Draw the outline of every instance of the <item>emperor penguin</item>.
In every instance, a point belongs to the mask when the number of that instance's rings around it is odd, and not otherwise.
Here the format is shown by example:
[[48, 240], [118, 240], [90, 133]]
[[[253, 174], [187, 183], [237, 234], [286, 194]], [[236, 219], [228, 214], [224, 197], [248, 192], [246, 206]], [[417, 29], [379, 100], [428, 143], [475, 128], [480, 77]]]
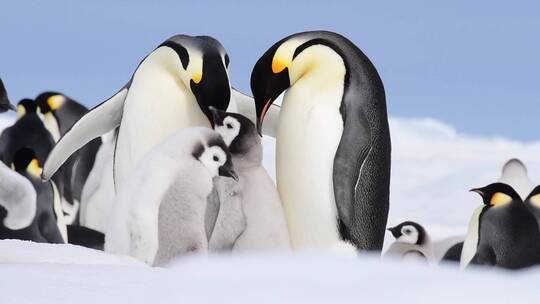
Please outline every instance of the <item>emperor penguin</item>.
[[10, 235], [5, 235], [5, 231], [9, 231], [20, 230], [31, 225], [34, 220], [36, 213], [36, 193], [30, 181], [25, 178], [13, 170], [7, 167], [4, 163], [0, 162], [0, 213], [4, 212], [0, 225], [3, 238], [10, 238]]
[[14, 105], [12, 104], [11, 103], [8, 97], [8, 95], [4, 85], [1, 79], [0, 80], [0, 113], [3, 113], [9, 110], [15, 111], [16, 109]]
[[520, 159], [514, 158], [507, 161], [504, 165], [502, 169], [501, 176], [498, 181], [509, 185], [523, 198], [527, 197], [527, 196], [533, 189], [535, 185], [530, 179], [528, 175], [528, 171], [524, 163]]
[[[78, 120], [88, 112], [87, 108], [73, 99], [61, 93], [49, 91], [42, 93], [36, 97], [35, 101], [42, 115], [42, 118], [46, 127], [51, 133], [57, 142], [74, 124]], [[78, 210], [81, 201], [82, 191], [89, 174], [93, 167], [96, 155], [101, 143], [101, 138], [96, 138], [91, 141], [69, 158], [64, 165], [68, 174], [66, 184], [69, 184], [70, 200], [73, 204], [74, 208]], [[73, 219], [76, 223], [78, 219], [77, 213]]]
[[231, 90], [228, 74], [229, 57], [221, 44], [214, 38], [207, 36], [197, 36], [177, 35], [168, 39], [143, 59], [126, 85], [113, 96], [91, 110], [75, 123], [71, 129], [60, 139], [45, 165], [43, 178], [47, 180], [70, 155], [92, 139], [119, 127], [114, 154], [114, 179], [116, 191], [120, 188], [124, 180], [128, 178], [144, 155], [154, 147], [176, 131], [184, 128], [198, 126], [210, 127], [210, 113], [208, 109], [211, 105], [220, 109], [227, 109], [231, 96]]
[[527, 197], [525, 201], [525, 204], [536, 218], [539, 226], [540, 228], [540, 186], [536, 186]]
[[482, 188], [472, 189], [471, 191], [478, 193], [482, 198], [484, 205], [478, 208], [474, 213], [470, 223], [468, 233], [463, 247], [460, 264], [462, 269], [471, 264], [494, 266], [510, 269], [518, 269], [535, 265], [540, 263], [540, 231], [536, 220], [523, 203], [518, 193], [509, 185], [502, 183], [494, 183]]
[[126, 187], [120, 189], [114, 207], [109, 229], [105, 235], [105, 251], [113, 253], [130, 255], [150, 265], [164, 265], [176, 256], [196, 252], [203, 253], [208, 251], [208, 236], [211, 232], [205, 227], [214, 227], [206, 224], [207, 219], [214, 223], [218, 214], [207, 214], [207, 198], [213, 187], [212, 178], [219, 175], [237, 179], [227, 147], [219, 135], [209, 128], [201, 127], [181, 129], [150, 151], [139, 164], [133, 174], [126, 183]]
[[435, 263], [435, 259], [433, 245], [427, 232], [424, 227], [417, 223], [412, 221], [405, 221], [396, 226], [387, 229], [392, 233], [392, 234], [396, 240], [385, 253], [385, 256], [390, 257], [398, 257], [404, 260], [415, 259], [413, 260], [431, 263]]
[[[31, 218], [31, 223], [24, 227], [4, 227], [0, 228], [0, 238], [5, 239], [7, 238], [29, 240], [37, 242], [50, 243], [65, 243], [67, 240], [67, 233], [62, 211], [58, 192], [53, 182], [43, 183], [40, 178], [41, 172], [41, 166], [34, 151], [28, 148], [22, 148], [14, 153], [11, 165], [14, 171], [19, 174], [30, 182], [32, 189], [25, 188], [20, 190], [25, 190], [27, 193], [22, 192], [16, 195], [25, 195], [29, 198], [34, 198], [33, 203], [22, 200], [17, 202], [20, 208], [25, 208], [26, 217]], [[12, 192], [17, 189], [11, 189]], [[14, 179], [11, 183], [15, 183]]]
[[357, 250], [382, 250], [389, 207], [389, 195], [391, 148], [384, 87], [376, 69], [365, 54], [348, 39], [336, 33], [323, 31], [295, 33], [277, 42], [257, 61], [251, 76], [251, 86], [257, 110], [257, 127], [260, 131], [268, 109], [280, 94], [285, 91], [279, 115], [276, 138], [276, 174], [278, 190], [284, 206], [293, 248], [323, 249], [352, 243]]
[[[246, 117], [240, 114], [223, 112], [212, 107], [214, 130], [221, 135], [228, 147], [232, 157], [232, 163], [239, 177], [239, 195], [243, 212], [241, 215], [245, 216], [246, 222], [245, 230], [237, 237], [232, 250], [238, 252], [263, 251], [280, 251], [289, 250], [291, 246], [288, 229], [279, 195], [273, 181], [262, 165], [263, 153], [261, 139], [258, 135], [255, 124]], [[221, 204], [220, 212], [228, 207]]]

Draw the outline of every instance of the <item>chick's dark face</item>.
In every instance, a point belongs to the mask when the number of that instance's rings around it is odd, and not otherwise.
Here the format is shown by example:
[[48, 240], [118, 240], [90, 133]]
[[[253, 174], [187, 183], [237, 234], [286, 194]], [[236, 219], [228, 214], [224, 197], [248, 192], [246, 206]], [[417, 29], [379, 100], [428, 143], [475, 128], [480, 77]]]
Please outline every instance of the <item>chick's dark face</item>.
[[216, 52], [204, 54], [203, 59], [202, 78], [196, 83], [193, 79], [189, 81], [191, 89], [200, 107], [203, 111], [210, 121], [212, 121], [212, 114], [209, 108], [211, 106], [221, 110], [226, 110], [229, 104], [231, 91], [229, 80], [226, 67], [221, 55]]

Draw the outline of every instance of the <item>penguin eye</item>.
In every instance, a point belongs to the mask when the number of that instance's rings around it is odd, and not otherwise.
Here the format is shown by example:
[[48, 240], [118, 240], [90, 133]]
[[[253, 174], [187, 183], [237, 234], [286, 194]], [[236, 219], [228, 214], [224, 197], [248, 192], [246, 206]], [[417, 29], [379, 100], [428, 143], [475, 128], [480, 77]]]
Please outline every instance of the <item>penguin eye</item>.
[[219, 158], [215, 155], [214, 154], [213, 159], [216, 163], [217, 162], [219, 161]]
[[228, 129], [232, 129], [233, 128], [232, 124], [228, 123], [227, 122], [226, 126]]
[[406, 234], [410, 234], [411, 232], [411, 230], [409, 229], [405, 229], [404, 232]]

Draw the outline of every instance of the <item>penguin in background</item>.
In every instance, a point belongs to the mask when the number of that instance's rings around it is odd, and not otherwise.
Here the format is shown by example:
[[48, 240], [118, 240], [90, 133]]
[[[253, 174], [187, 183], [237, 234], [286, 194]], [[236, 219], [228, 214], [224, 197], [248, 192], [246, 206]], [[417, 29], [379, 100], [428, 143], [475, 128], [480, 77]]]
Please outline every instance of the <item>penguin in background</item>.
[[516, 191], [509, 185], [502, 183], [494, 183], [482, 188], [472, 189], [471, 191], [478, 193], [482, 198], [484, 205], [477, 208], [471, 219], [467, 236], [463, 248], [461, 258], [461, 269], [471, 264], [494, 266], [510, 269], [519, 269], [540, 264], [540, 231], [535, 217], [529, 211]]
[[536, 217], [539, 226], [540, 228], [540, 186], [536, 186], [527, 197], [525, 201], [525, 204], [533, 215]]
[[1, 79], [0, 80], [0, 113], [3, 113], [9, 110], [15, 111], [16, 109], [14, 105], [12, 104], [11, 103], [8, 97], [8, 95], [4, 85]]
[[257, 128], [261, 130], [265, 116], [273, 102], [285, 91], [277, 125], [276, 146], [276, 169], [278, 190], [284, 206], [293, 247], [308, 249], [328, 249], [346, 243], [352, 243], [357, 250], [382, 250], [389, 207], [390, 162], [391, 146], [384, 87], [376, 69], [365, 54], [347, 38], [335, 33], [323, 31], [297, 33], [275, 43], [256, 63], [251, 76], [251, 87], [255, 100], [257, 115]]
[[528, 175], [528, 171], [524, 163], [520, 159], [514, 158], [507, 161], [504, 165], [502, 169], [501, 176], [497, 182], [505, 183], [509, 185], [523, 198], [527, 197], [527, 196], [533, 189], [535, 185], [530, 179]]
[[[63, 166], [65, 174], [65, 194], [66, 199], [71, 206], [69, 206], [70, 224], [79, 222], [79, 211], [83, 188], [94, 164], [96, 155], [101, 143], [101, 139], [97, 138], [92, 140], [72, 155]], [[46, 128], [50, 131], [56, 142], [82, 117], [88, 112], [88, 109], [84, 106], [66, 95], [56, 92], [44, 92], [37, 96], [35, 100]]]
[[0, 213], [2, 214], [0, 217], [0, 235], [4, 238], [14, 238], [5, 231], [14, 231], [23, 229], [31, 225], [34, 220], [36, 213], [36, 193], [30, 181], [0, 162]]
[[[28, 240], [45, 243], [67, 243], [67, 233], [60, 202], [59, 194], [53, 182], [42, 183], [40, 176], [42, 169], [34, 151], [28, 148], [22, 148], [14, 153], [11, 165], [14, 171], [21, 175], [31, 183], [32, 189], [24, 189], [32, 192], [25, 194], [35, 199], [32, 207], [26, 207], [29, 214], [33, 214], [31, 223], [27, 226], [21, 229], [11, 229], [7, 227], [0, 228], [0, 238], [4, 239], [8, 238], [17, 239]], [[18, 203], [30, 206], [28, 202], [21, 201]]]
[[[264, 251], [288, 251], [291, 247], [288, 229], [282, 205], [276, 188], [271, 178], [262, 165], [262, 144], [254, 123], [241, 114], [229, 113], [210, 107], [213, 114], [214, 130], [221, 135], [227, 145], [232, 156], [232, 163], [239, 177], [238, 185], [239, 191], [238, 195], [240, 199], [243, 213], [238, 216], [245, 216], [246, 224], [244, 231], [239, 235], [235, 242], [232, 250], [237, 252]], [[228, 206], [222, 203], [220, 212]]]
[[[218, 214], [207, 214], [207, 198], [213, 187], [212, 178], [219, 175], [238, 179], [232, 165], [229, 152], [222, 138], [211, 129], [202, 127], [181, 129], [147, 154], [127, 182], [126, 187], [120, 190], [115, 203], [110, 227], [105, 236], [105, 251], [113, 253], [129, 255], [151, 265], [164, 265], [177, 256], [192, 253], [205, 253], [208, 249], [208, 237], [213, 229]], [[211, 225], [205, 222], [211, 220]]]
[[405, 221], [396, 226], [387, 229], [394, 235], [395, 241], [384, 254], [385, 257], [397, 257], [406, 260], [415, 260], [430, 263], [434, 263], [435, 259], [433, 245], [427, 232], [424, 227], [417, 223], [412, 221]]

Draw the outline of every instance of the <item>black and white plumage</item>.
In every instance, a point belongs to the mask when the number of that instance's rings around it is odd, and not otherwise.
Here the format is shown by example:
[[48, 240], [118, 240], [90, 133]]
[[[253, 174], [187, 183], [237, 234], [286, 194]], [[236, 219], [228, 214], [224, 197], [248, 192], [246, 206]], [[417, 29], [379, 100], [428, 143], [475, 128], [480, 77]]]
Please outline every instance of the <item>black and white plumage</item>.
[[16, 109], [14, 105], [10, 102], [8, 95], [2, 80], [0, 78], [0, 113], [6, 112], [6, 111], [10, 110], [15, 111]]
[[536, 217], [539, 226], [540, 228], [540, 186], [536, 186], [527, 197], [525, 200], [525, 204], [533, 215]]
[[390, 163], [391, 147], [384, 88], [376, 69], [364, 53], [347, 38], [333, 32], [315, 31], [295, 34], [276, 42], [257, 62], [251, 76], [251, 86], [257, 109], [257, 125], [260, 131], [269, 108], [279, 95], [286, 90], [279, 116], [277, 127], [276, 161], [277, 185], [286, 212], [293, 248], [331, 248], [345, 241], [353, 244], [356, 249], [382, 250], [389, 206]]
[[[254, 123], [241, 114], [229, 113], [211, 108], [213, 114], [214, 130], [221, 135], [228, 146], [232, 156], [232, 161], [239, 178], [238, 187], [235, 191], [241, 203], [241, 211], [233, 221], [241, 223], [241, 217], [245, 215], [245, 229], [235, 240], [232, 250], [237, 252], [256, 251], [285, 251], [290, 249], [290, 241], [288, 229], [279, 195], [274, 183], [262, 165], [262, 144]], [[234, 203], [232, 207], [226, 202], [221, 202], [220, 211], [228, 212], [227, 208], [238, 209]], [[214, 228], [214, 233], [218, 232]]]
[[471, 190], [477, 193], [482, 197], [483, 203], [474, 213], [469, 226], [469, 230], [463, 248], [461, 258], [461, 267], [465, 268], [472, 264], [494, 266], [511, 269], [518, 269], [535, 265], [540, 263], [540, 232], [536, 219], [523, 203], [518, 193], [509, 185], [502, 183], [494, 183], [484, 187]]
[[216, 220], [217, 214], [207, 215], [207, 198], [213, 187], [212, 178], [219, 175], [237, 178], [233, 170], [229, 152], [221, 137], [211, 129], [200, 127], [184, 129], [176, 133], [150, 151], [127, 182], [127, 186], [120, 191], [114, 206], [111, 228], [106, 233], [105, 251], [115, 253], [126, 254], [152, 265], [164, 265], [176, 256], [197, 252], [203, 253], [208, 251], [208, 236], [207, 227], [213, 228], [214, 224], [206, 225], [206, 218]]
[[424, 262], [433, 263], [435, 262], [435, 258], [434, 254], [433, 245], [429, 236], [424, 227], [417, 223], [412, 221], [405, 221], [396, 226], [387, 229], [394, 235], [395, 241], [385, 253], [385, 256], [392, 257], [398, 257], [404, 259], [414, 258], [416, 260], [420, 260]]

